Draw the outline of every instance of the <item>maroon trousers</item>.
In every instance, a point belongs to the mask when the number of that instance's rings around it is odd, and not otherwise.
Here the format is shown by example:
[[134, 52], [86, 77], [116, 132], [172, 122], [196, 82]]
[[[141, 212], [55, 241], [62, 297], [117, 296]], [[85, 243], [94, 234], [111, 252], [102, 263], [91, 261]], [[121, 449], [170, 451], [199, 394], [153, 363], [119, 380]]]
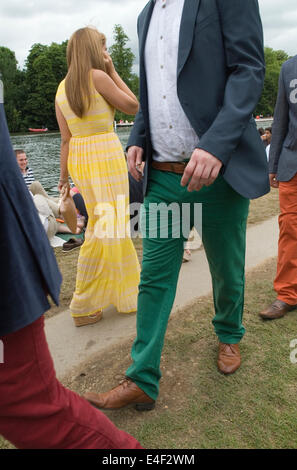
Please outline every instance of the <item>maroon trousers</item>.
[[44, 319], [42, 317], [32, 324], [14, 333], [9, 334], [1, 338], [4, 348], [4, 363], [0, 363], [0, 434], [18, 448], [25, 449], [141, 449], [140, 444], [130, 435], [120, 430], [101, 412], [93, 407], [83, 398], [66, 388], [57, 380], [52, 360], [44, 333]]

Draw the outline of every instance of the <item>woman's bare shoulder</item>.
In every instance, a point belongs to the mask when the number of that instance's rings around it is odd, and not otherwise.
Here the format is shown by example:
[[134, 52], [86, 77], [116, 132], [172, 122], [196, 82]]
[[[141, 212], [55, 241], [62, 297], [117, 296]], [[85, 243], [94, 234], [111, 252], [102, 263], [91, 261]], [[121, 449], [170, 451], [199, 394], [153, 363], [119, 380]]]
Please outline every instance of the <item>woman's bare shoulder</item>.
[[108, 74], [102, 70], [96, 69], [92, 69], [92, 77], [94, 82], [100, 80], [105, 80], [109, 78]]
[[104, 93], [107, 91], [111, 89], [114, 85], [113, 81], [112, 80], [107, 73], [101, 70], [95, 69], [93, 69], [92, 72], [93, 83], [97, 92], [105, 94]]

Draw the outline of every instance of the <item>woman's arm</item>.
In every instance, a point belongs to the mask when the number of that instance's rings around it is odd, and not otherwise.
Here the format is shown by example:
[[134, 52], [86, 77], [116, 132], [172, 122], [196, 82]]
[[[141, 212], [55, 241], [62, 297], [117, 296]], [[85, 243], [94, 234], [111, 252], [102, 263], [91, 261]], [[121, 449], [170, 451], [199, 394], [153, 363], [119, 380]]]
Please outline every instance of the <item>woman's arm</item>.
[[113, 62], [111, 57], [107, 51], [105, 51], [104, 54], [105, 63], [106, 67], [106, 72], [112, 79], [119, 88], [132, 98], [132, 100], [136, 102], [138, 105], [138, 101], [136, 97], [133, 93], [125, 83], [120, 77], [115, 69]]
[[137, 98], [119, 76], [114, 67], [110, 57], [106, 52], [106, 67], [107, 73], [100, 70], [93, 70], [93, 80], [96, 90], [113, 106], [117, 109], [127, 114], [134, 115], [138, 112], [139, 106]]
[[60, 192], [64, 185], [68, 183], [68, 170], [67, 165], [69, 149], [69, 141], [72, 136], [69, 129], [66, 121], [56, 101], [55, 103], [56, 116], [59, 127], [61, 134], [61, 141], [60, 164], [60, 179], [58, 184], [58, 188]]

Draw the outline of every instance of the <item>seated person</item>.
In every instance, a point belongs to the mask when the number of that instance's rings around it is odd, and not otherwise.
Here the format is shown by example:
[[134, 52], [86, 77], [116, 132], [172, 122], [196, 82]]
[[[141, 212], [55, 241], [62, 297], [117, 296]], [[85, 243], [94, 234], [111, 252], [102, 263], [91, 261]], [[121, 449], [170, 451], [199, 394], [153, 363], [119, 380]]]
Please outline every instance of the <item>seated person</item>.
[[28, 166], [28, 160], [25, 152], [21, 149], [16, 149], [15, 152], [16, 157], [18, 165], [20, 169], [25, 182], [28, 187], [29, 187], [31, 183], [35, 180], [33, 172]]
[[16, 149], [15, 152], [17, 162], [23, 177], [26, 184], [32, 194], [36, 194], [38, 193], [52, 200], [57, 202], [57, 198], [51, 198], [47, 193], [42, 186], [40, 182], [36, 181], [32, 169], [28, 165], [28, 159], [26, 154], [24, 150], [20, 149]]
[[87, 225], [88, 220], [88, 216], [85, 204], [82, 196], [78, 189], [79, 188], [73, 187], [70, 190], [70, 194], [72, 197], [78, 212], [78, 222], [80, 221], [79, 220], [84, 222], [84, 227], [88, 226]]
[[[44, 194], [35, 194], [35, 195], [31, 193], [35, 206], [38, 212], [39, 217], [44, 228], [47, 234], [49, 241], [51, 242], [56, 233], [72, 233], [68, 226], [59, 221], [60, 214], [59, 209], [59, 205], [43, 195]], [[77, 226], [76, 234], [80, 234], [83, 226]]]
[[[59, 198], [50, 197], [38, 181], [34, 181], [29, 187], [29, 191], [35, 196], [42, 196], [45, 200], [48, 205], [56, 218], [58, 223], [58, 233], [71, 233], [68, 228], [62, 225], [63, 223], [59, 209]], [[83, 199], [81, 195], [71, 190], [70, 193], [72, 197], [76, 207], [77, 213], [77, 229], [75, 233], [78, 234], [85, 228], [87, 221], [87, 214]]]
[[[15, 153], [18, 165], [20, 169], [25, 182], [29, 190], [33, 197], [35, 205], [37, 209], [43, 225], [47, 233], [50, 240], [57, 233], [71, 233], [70, 229], [63, 224], [59, 210], [59, 198], [49, 196], [39, 181], [35, 181], [33, 171], [29, 168], [27, 155], [23, 149], [16, 149]], [[79, 234], [86, 225], [85, 218], [79, 216], [77, 223], [77, 227], [76, 234]]]

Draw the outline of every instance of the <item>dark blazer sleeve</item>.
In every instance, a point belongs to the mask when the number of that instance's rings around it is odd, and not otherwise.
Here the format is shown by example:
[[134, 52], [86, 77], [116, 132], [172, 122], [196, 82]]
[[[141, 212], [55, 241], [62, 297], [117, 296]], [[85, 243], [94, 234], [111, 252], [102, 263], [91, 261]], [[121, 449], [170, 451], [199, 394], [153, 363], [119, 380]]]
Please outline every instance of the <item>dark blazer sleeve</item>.
[[218, 157], [225, 165], [229, 160], [232, 153], [236, 148], [245, 129], [253, 113], [261, 94], [264, 82], [265, 68], [262, 25], [259, 12], [258, 0], [217, 0], [217, 4], [221, 25], [228, 79], [225, 87], [223, 104], [210, 128], [202, 137], [198, 147], [203, 149]]
[[143, 116], [141, 109], [140, 109], [136, 116], [134, 124], [130, 135], [128, 141], [126, 149], [127, 149], [131, 146], [137, 146], [142, 148], [145, 149], [146, 142], [145, 127]]
[[284, 67], [282, 66], [280, 73], [279, 79], [279, 83], [277, 100], [274, 112], [273, 130], [270, 148], [269, 157], [269, 173], [277, 174], [277, 172], [279, 159], [282, 149], [284, 141], [288, 131], [289, 117], [289, 106], [286, 94], [285, 86], [284, 81]]
[[54, 253], [50, 245], [45, 231], [41, 223], [32, 199], [16, 161], [15, 155], [10, 140], [3, 104], [0, 104], [0, 211], [2, 219], [0, 225], [0, 244], [1, 258], [0, 281], [0, 336], [11, 333], [32, 323], [50, 308], [47, 298], [48, 293], [54, 301], [58, 304], [61, 282], [62, 280]]
[[[141, 147], [144, 151], [143, 160], [147, 159], [146, 158], [145, 152], [146, 146], [146, 134], [144, 118], [142, 110], [143, 97], [145, 85], [144, 87], [143, 82], [143, 77], [141, 77], [141, 66], [140, 68], [140, 107], [138, 112], [135, 118], [134, 125], [130, 134], [127, 145], [126, 150], [131, 146], [136, 146]], [[139, 40], [139, 49], [141, 49], [140, 39], [141, 35], [140, 31], [141, 27], [140, 25], [146, 15], [146, 11], [148, 7], [148, 3], [139, 16], [137, 22], [137, 32]], [[146, 99], [143, 100], [146, 101]]]

